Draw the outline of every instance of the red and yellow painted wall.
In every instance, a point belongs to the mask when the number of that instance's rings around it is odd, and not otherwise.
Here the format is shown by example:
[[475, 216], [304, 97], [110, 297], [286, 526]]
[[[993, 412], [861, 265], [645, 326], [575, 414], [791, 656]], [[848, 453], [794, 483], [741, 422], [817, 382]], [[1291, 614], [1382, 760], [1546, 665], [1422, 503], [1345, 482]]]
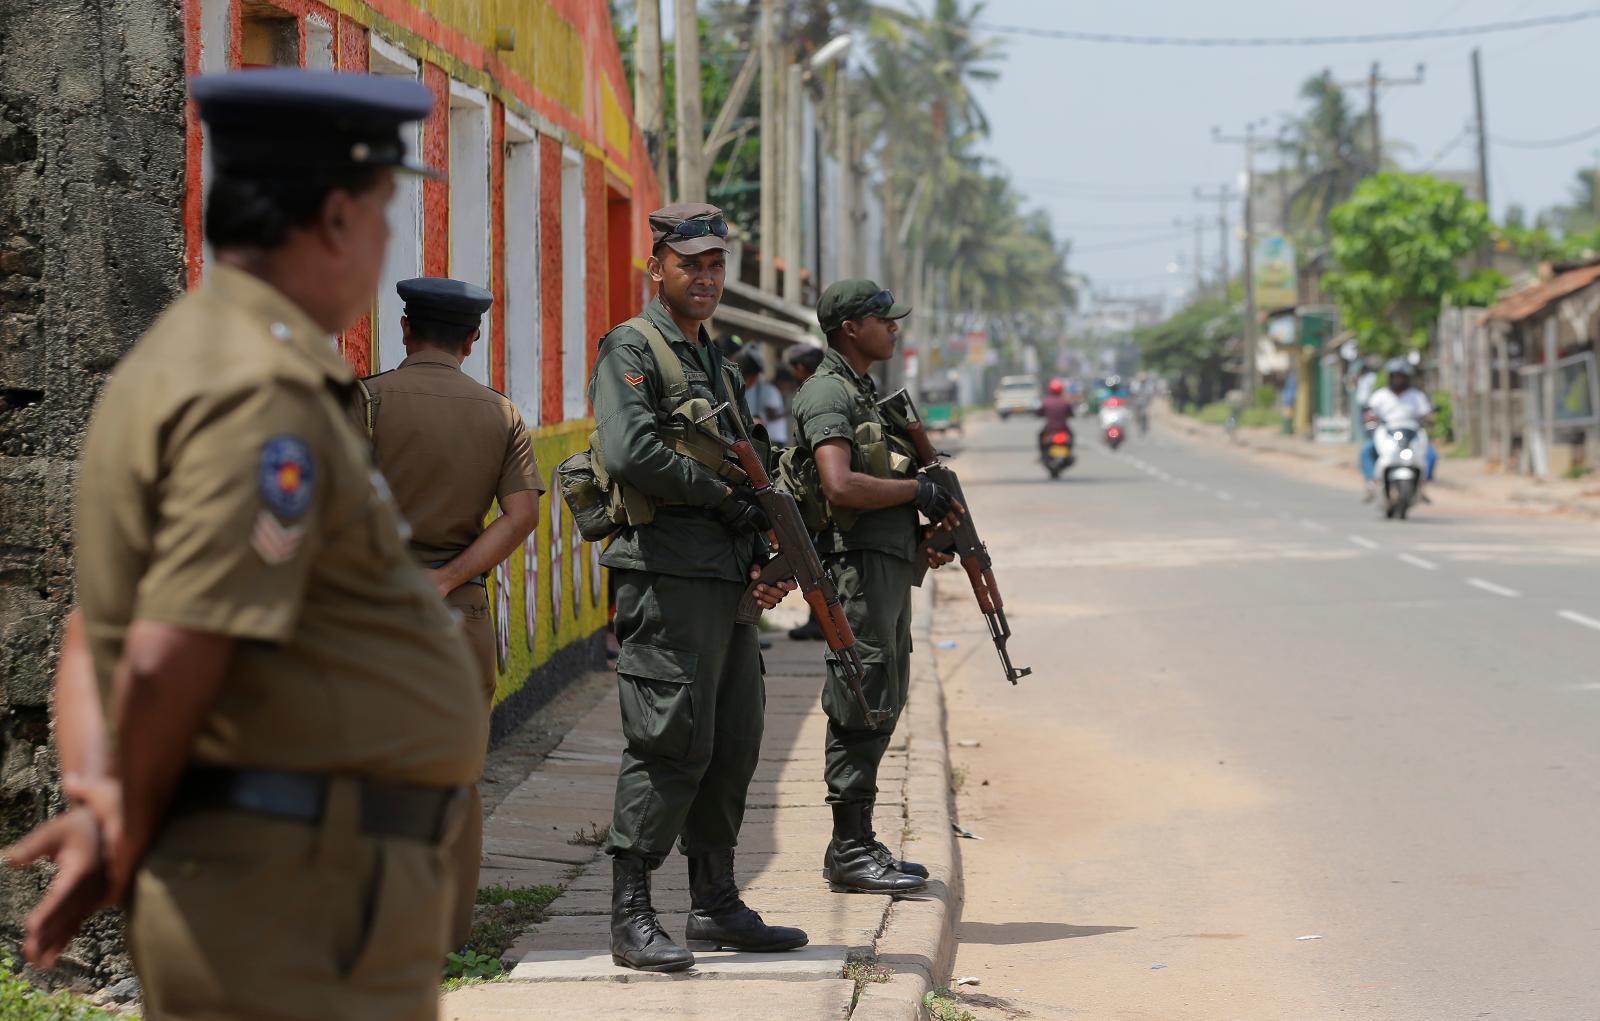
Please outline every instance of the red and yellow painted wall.
[[[658, 186], [632, 115], [627, 83], [605, 0], [183, 0], [188, 73], [197, 74], [260, 64], [298, 64], [344, 71], [369, 72], [376, 46], [405, 63], [439, 99], [433, 115], [420, 128], [420, 152], [429, 164], [443, 169], [451, 158], [451, 97], [470, 92], [488, 104], [487, 283], [498, 298], [507, 294], [508, 237], [537, 237], [535, 253], [509, 252], [512, 262], [537, 269], [537, 341], [511, 337], [513, 346], [533, 352], [534, 367], [508, 359], [507, 302], [498, 299], [489, 314], [487, 380], [504, 393], [521, 389], [539, 463], [547, 476], [561, 460], [584, 446], [593, 424], [581, 395], [599, 338], [610, 325], [636, 313], [646, 289], [647, 212], [660, 204]], [[495, 571], [491, 591], [502, 651], [498, 702], [518, 692], [534, 671], [567, 645], [593, 635], [606, 621], [605, 583], [596, 548], [578, 538], [552, 485], [535, 535]], [[422, 185], [416, 242], [423, 275], [451, 275], [451, 183], [431, 180]], [[186, 176], [186, 269], [192, 285], [205, 270], [201, 220], [206, 172], [202, 131], [190, 108]], [[508, 196], [507, 189], [508, 126], [537, 151], [537, 195]], [[380, 364], [374, 319], [370, 316], [341, 336], [343, 355], [361, 373], [394, 366]], [[574, 196], [562, 194], [565, 168], [569, 187], [581, 160], [581, 214], [568, 225]], [[526, 210], [537, 218], [537, 232], [508, 230], [508, 210]], [[563, 277], [580, 272], [584, 285], [576, 294]], [[581, 230], [581, 246], [564, 233]], [[581, 314], [564, 304], [580, 300]], [[567, 379], [581, 367], [584, 380]], [[523, 370], [530, 379], [507, 378]]]

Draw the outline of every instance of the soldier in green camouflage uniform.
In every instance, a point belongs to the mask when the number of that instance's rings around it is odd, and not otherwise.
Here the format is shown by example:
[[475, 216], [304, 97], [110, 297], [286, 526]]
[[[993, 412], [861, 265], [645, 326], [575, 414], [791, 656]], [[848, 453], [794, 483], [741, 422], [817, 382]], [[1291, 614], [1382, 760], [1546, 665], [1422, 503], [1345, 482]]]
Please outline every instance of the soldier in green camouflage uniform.
[[[825, 856], [825, 871], [834, 887], [859, 892], [904, 892], [925, 886], [927, 870], [916, 863], [897, 861], [875, 835], [872, 824], [879, 766], [908, 695], [912, 588], [917, 558], [923, 556], [919, 509], [932, 521], [943, 521], [960, 509], [947, 490], [917, 474], [908, 441], [877, 408], [878, 393], [869, 368], [893, 356], [900, 321], [912, 310], [868, 279], [835, 282], [818, 303], [818, 318], [830, 345], [814, 376], [802, 386], [793, 404], [799, 442], [813, 457], [830, 524], [818, 537], [818, 550], [833, 575], [867, 673], [864, 689], [871, 707], [896, 714], [886, 723], [870, 729], [847, 683], [831, 661], [821, 703], [829, 719], [825, 771], [835, 830]], [[933, 567], [949, 558], [935, 557]]]
[[[713, 346], [704, 325], [720, 301], [725, 275], [726, 225], [718, 208], [689, 203], [651, 213], [654, 247], [648, 266], [659, 293], [642, 315], [612, 330], [603, 340], [589, 389], [598, 425], [591, 449], [596, 475], [608, 484], [627, 521], [601, 557], [616, 582], [619, 690], [626, 743], [606, 850], [613, 858], [612, 951], [616, 964], [645, 971], [677, 971], [695, 963], [691, 949], [791, 950], [808, 942], [800, 929], [768, 926], [743, 903], [734, 880], [733, 853], [760, 747], [765, 696], [756, 625], [735, 623], [736, 605], [767, 550], [761, 533], [770, 527], [751, 490], [714, 440], [708, 444], [695, 423], [718, 403], [732, 406], [706, 425], [728, 435], [732, 413], [751, 425], [739, 377]], [[676, 840], [687, 857], [693, 909], [686, 930], [687, 950], [662, 930], [650, 899], [650, 873], [661, 865]], [[770, 608], [793, 585], [758, 589], [758, 601]]]

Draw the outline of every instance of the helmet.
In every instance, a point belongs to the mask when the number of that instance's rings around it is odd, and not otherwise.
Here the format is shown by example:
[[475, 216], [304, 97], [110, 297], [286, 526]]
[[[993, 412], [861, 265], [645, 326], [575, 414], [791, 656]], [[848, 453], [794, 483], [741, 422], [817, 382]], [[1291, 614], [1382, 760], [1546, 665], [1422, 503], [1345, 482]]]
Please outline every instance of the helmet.
[[1400, 374], [1411, 376], [1414, 372], [1413, 366], [1404, 358], [1397, 358], [1390, 359], [1385, 365], [1384, 370], [1387, 375]]
[[1053, 395], [1061, 395], [1064, 391], [1064, 385], [1061, 379], [1057, 378], [1053, 378], [1049, 382], [1047, 388], [1049, 393]]

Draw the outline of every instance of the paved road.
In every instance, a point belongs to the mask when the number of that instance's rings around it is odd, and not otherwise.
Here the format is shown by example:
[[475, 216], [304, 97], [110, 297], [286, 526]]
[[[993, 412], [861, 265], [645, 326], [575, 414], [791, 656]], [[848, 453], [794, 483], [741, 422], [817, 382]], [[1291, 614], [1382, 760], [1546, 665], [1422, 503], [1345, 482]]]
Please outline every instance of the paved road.
[[1156, 434], [1111, 454], [1092, 441], [1063, 480], [1052, 484], [1031, 457], [1031, 422], [976, 423], [955, 462], [989, 537], [1016, 630], [1015, 659], [1036, 669], [1017, 689], [1005, 685], [959, 573], [940, 576], [937, 632], [958, 645], [938, 653], [947, 684], [962, 823], [984, 839], [961, 842], [967, 891], [956, 976], [973, 976], [966, 1007], [982, 1018], [1600, 1018], [1600, 527], [1551, 520], [1454, 512], [1444, 491], [1408, 523], [1388, 523], [1358, 500], [1354, 481], [1341, 490], [1278, 474], [1250, 456]]

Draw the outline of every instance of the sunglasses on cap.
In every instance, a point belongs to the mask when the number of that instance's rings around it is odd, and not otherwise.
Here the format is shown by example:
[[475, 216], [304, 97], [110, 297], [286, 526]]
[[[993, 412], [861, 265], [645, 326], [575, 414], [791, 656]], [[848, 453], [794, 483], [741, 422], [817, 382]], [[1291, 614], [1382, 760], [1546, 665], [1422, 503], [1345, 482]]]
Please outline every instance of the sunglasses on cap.
[[850, 318], [862, 318], [870, 316], [881, 316], [888, 312], [895, 304], [895, 300], [891, 291], [885, 289], [857, 303]]
[[664, 239], [675, 237], [689, 239], [703, 237], [709, 234], [725, 238], [728, 234], [728, 228], [725, 219], [720, 215], [708, 219], [702, 218], [684, 220], [664, 232]]

